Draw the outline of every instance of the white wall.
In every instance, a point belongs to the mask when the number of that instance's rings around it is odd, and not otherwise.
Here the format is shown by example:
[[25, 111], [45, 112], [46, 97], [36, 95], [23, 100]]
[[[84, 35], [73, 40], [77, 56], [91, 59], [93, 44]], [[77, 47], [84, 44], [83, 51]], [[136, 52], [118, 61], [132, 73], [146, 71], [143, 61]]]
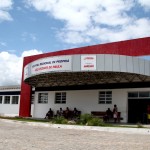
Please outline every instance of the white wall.
[[113, 109], [114, 104], [117, 104], [118, 108], [118, 112], [119, 110], [121, 113], [121, 117], [125, 118], [121, 121], [123, 122], [127, 122], [128, 116], [128, 100], [127, 96], [128, 92], [135, 91], [150, 91], [150, 88], [139, 88], [137, 89], [118, 89], [108, 90], [108, 89], [105, 91], [112, 91], [112, 104], [98, 104], [98, 97], [99, 91], [104, 91], [102, 90], [89, 90], [71, 91], [66, 91], [67, 94], [66, 99], [66, 104], [56, 104], [54, 103], [55, 97], [55, 92], [57, 91], [46, 91], [44, 92], [48, 92], [48, 104], [38, 104], [38, 93], [43, 93], [41, 92], [35, 92], [35, 101], [34, 106], [33, 117], [42, 118], [44, 118], [47, 111], [51, 108], [56, 112], [56, 110], [58, 110], [61, 106], [64, 110], [67, 106], [68, 107], [72, 110], [75, 106], [78, 110], [81, 110], [83, 115], [85, 113], [89, 113], [92, 111], [106, 111], [107, 108]]
[[[7, 95], [10, 96], [10, 104], [4, 104], [4, 95], [3, 98], [2, 104], [0, 104], [0, 115], [3, 116], [19, 116], [19, 110], [20, 100], [20, 96], [18, 95], [13, 95], [14, 96], [19, 96], [18, 104], [12, 104], [12, 95], [11, 95]], [[6, 94], [5, 96], [7, 96]]]
[[34, 108], [34, 104], [31, 104], [31, 116], [33, 116]]
[[[44, 92], [48, 92], [48, 104], [39, 104], [38, 101], [38, 93], [43, 93], [41, 92], [35, 92], [35, 96], [34, 105], [32, 103], [31, 108], [31, 115], [34, 117], [40, 118], [44, 118], [47, 111], [51, 108], [56, 112], [56, 110], [58, 110], [61, 106], [63, 109], [67, 109], [65, 108], [68, 107], [71, 109], [73, 109], [75, 107], [83, 113], [81, 114], [87, 113], [91, 113], [91, 111], [106, 111], [107, 108], [113, 109], [113, 105], [116, 104], [117, 104], [118, 108], [118, 112], [119, 110], [121, 113], [121, 117], [123, 117], [125, 119], [121, 122], [127, 122], [128, 118], [128, 100], [127, 96], [128, 92], [137, 91], [150, 91], [150, 88], [140, 88], [136, 89], [115, 89], [111, 90], [108, 89], [105, 91], [112, 91], [112, 104], [98, 104], [98, 97], [99, 91], [104, 91], [106, 90], [87, 90], [65, 91], [67, 94], [66, 99], [67, 97], [66, 104], [56, 104], [54, 103], [55, 97], [55, 92], [58, 92], [56, 91], [46, 91]], [[10, 99], [10, 104], [4, 104], [4, 97], [3, 98], [3, 103], [1, 104], [0, 105], [0, 115], [7, 116], [17, 116], [19, 115], [19, 111], [20, 95], [19, 98], [19, 103], [17, 104], [11, 104], [11, 100]], [[12, 95], [10, 95], [11, 97], [12, 100]]]
[[[17, 95], [16, 96], [19, 96], [18, 104], [12, 104], [12, 95], [11, 95], [7, 95], [10, 96], [10, 104], [4, 104], [4, 95], [0, 95], [3, 96], [3, 101], [1, 105], [0, 103], [0, 116], [11, 116], [9, 117], [19, 116], [19, 112], [20, 102], [20, 97], [21, 96]], [[31, 104], [31, 114], [33, 117], [34, 106], [35, 105]], [[7, 96], [6, 94], [5, 96]], [[15, 95], [13, 95], [14, 97]]]

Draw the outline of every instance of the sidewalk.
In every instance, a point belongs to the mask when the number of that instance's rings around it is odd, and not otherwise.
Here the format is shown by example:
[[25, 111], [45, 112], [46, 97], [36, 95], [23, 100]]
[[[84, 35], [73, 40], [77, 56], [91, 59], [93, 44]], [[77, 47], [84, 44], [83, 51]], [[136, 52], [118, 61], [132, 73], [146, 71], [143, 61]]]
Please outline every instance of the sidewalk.
[[14, 120], [0, 119], [0, 121], [8, 123], [21, 124], [25, 124], [31, 126], [38, 126], [42, 127], [57, 128], [66, 129], [83, 130], [89, 130], [98, 131], [113, 132], [117, 133], [134, 134], [141, 134], [150, 135], [150, 125], [143, 125], [144, 128], [137, 128], [136, 129], [137, 125], [124, 124], [120, 124], [119, 123], [120, 127], [109, 127], [93, 126], [87, 126], [73, 125], [69, 125], [55, 124], [47, 123], [33, 122], [17, 121]]
[[150, 129], [146, 128], [133, 128], [111, 127], [94, 127], [88, 126], [68, 125], [50, 124], [49, 122], [45, 123], [39, 122], [30, 122], [20, 121], [8, 120], [0, 119], [0, 150], [57, 150], [112, 150], [150, 150]]

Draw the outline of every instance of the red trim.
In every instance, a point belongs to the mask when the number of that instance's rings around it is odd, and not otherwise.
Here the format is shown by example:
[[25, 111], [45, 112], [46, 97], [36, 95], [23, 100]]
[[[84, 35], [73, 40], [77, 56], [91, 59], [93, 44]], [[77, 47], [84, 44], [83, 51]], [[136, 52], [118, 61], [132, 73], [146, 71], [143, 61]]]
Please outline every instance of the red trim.
[[150, 55], [150, 37], [146, 37], [148, 38], [143, 38], [131, 40], [124, 41], [118, 42], [109, 43], [105, 44], [96, 45], [84, 47], [71, 49], [54, 52], [47, 53], [31, 56], [25, 57], [25, 58], [28, 62], [29, 63], [38, 59], [51, 56], [67, 55], [84, 54], [115, 54], [122, 55], [133, 56], [137, 56]]
[[[143, 38], [137, 39], [124, 41], [97, 45], [84, 47], [71, 49], [60, 51], [47, 53], [38, 55], [30, 56], [24, 58], [23, 70], [24, 70], [25, 65], [26, 65], [29, 63], [41, 58], [53, 56], [66, 55], [85, 54], [114, 54], [132, 56], [137, 56], [150, 55], [150, 37], [145, 37], [147, 38]], [[30, 105], [31, 91], [31, 86], [28, 85], [23, 82], [23, 71], [22, 72], [22, 76], [21, 91], [20, 110], [19, 116], [28, 117], [30, 116], [30, 111], [31, 103]]]
[[19, 116], [22, 117], [30, 117], [31, 115], [31, 98], [32, 88], [31, 86], [24, 83], [24, 67], [28, 62], [28, 60], [26, 59], [24, 59], [22, 73], [22, 77], [21, 90], [20, 105]]
[[22, 117], [30, 117], [31, 116], [30, 112], [31, 114], [31, 86], [28, 85], [23, 82], [22, 81], [21, 89], [20, 106], [19, 116]]

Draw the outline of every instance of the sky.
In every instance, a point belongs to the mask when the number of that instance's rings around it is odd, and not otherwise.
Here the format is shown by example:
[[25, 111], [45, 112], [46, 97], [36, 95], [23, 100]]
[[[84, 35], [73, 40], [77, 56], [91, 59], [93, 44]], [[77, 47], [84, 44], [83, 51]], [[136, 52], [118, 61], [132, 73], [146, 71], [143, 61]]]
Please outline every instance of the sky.
[[[22, 69], [23, 57], [31, 55], [39, 54], [49, 52], [79, 47], [125, 40], [146, 37], [150, 37], [150, 0], [0, 0], [0, 86], [13, 85], [17, 85], [21, 83], [21, 77]], [[150, 59], [150, 57], [145, 56], [144, 59]]]

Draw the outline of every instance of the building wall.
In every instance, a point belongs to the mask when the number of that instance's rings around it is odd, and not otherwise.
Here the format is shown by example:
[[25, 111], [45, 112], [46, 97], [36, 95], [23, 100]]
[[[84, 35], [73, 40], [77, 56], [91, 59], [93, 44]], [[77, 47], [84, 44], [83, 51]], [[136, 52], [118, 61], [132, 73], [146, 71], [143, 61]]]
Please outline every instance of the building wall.
[[[3, 97], [2, 104], [0, 104], [0, 115], [3, 116], [18, 116], [19, 112], [20, 97], [20, 95], [19, 98], [18, 104], [12, 104], [12, 95], [11, 95], [7, 95], [10, 96], [10, 103], [8, 104], [4, 104], [4, 95]], [[13, 95], [13, 96], [17, 96], [19, 95]], [[5, 96], [7, 96], [6, 94]]]
[[[0, 86], [0, 95], [2, 98], [2, 103], [0, 103], [0, 116], [11, 116], [9, 117], [19, 116], [20, 100], [20, 87], [18, 84], [17, 86], [15, 85], [13, 86]], [[18, 104], [12, 104], [12, 98], [13, 96], [17, 96], [19, 97], [18, 102]], [[4, 101], [4, 97], [6, 96], [10, 96], [10, 102], [9, 104], [5, 104]], [[34, 106], [32, 103], [31, 108], [31, 115], [33, 115], [33, 112]]]
[[[0, 96], [2, 96], [2, 103], [0, 103], [0, 115], [3, 116], [18, 116], [19, 112], [20, 96], [20, 87], [17, 85], [13, 86], [1, 86], [0, 89]], [[18, 103], [19, 104], [12, 104], [12, 96], [19, 96]], [[10, 96], [10, 103], [8, 104], [4, 104], [4, 97], [6, 96]]]
[[[55, 112], [61, 107], [65, 110], [68, 106], [71, 110], [75, 107], [83, 113], [81, 114], [87, 113], [91, 113], [91, 111], [105, 111], [108, 107], [112, 109], [114, 104], [117, 104], [118, 108], [118, 111], [120, 111], [123, 118], [122, 122], [127, 122], [128, 120], [128, 92], [139, 91], [150, 91], [150, 88], [129, 88], [125, 89], [110, 89], [102, 90], [104, 89], [94, 90], [80, 90], [60, 91], [36, 91], [35, 94], [34, 104], [31, 104], [31, 113], [32, 117], [40, 118], [44, 118], [49, 108], [52, 108]], [[0, 96], [3, 96], [3, 100], [1, 105], [0, 103], [0, 115], [3, 116], [19, 116], [19, 114], [20, 94], [19, 96], [18, 94], [19, 98], [18, 104], [12, 104], [12, 96], [18, 96], [14, 94], [11, 95], [9, 94], [2, 95], [2, 91], [4, 93], [10, 92], [8, 93], [16, 92], [16, 90], [12, 90], [3, 91], [5, 90], [0, 90]], [[112, 104], [98, 104], [98, 97], [99, 91], [112, 91]], [[66, 92], [67, 96], [66, 97], [66, 104], [55, 104], [55, 93], [58, 92]], [[39, 104], [38, 101], [38, 93], [46, 93], [44, 92], [48, 93], [48, 104]], [[10, 104], [4, 104], [4, 96], [10, 96]]]
[[[18, 104], [12, 104], [12, 96], [18, 96], [18, 95], [0, 95], [1, 96], [3, 96], [3, 100], [1, 104], [0, 102], [0, 116], [11, 116], [9, 117], [19, 116], [19, 110], [20, 100], [20, 96], [19, 94], [19, 98]], [[10, 103], [8, 104], [4, 104], [4, 96], [10, 96]], [[31, 106], [31, 117], [33, 115], [34, 107], [33, 103]]]
[[38, 93], [42, 93], [44, 91], [40, 92], [35, 92], [35, 99], [34, 104], [35, 108], [33, 112], [33, 117], [42, 118], [44, 118], [49, 108], [51, 108], [56, 112], [61, 106], [63, 109], [67, 109], [65, 108], [68, 107], [72, 110], [75, 106], [78, 110], [82, 111], [82, 114], [86, 113], [90, 113], [92, 111], [106, 111], [107, 108], [109, 108], [113, 109], [114, 104], [117, 104], [118, 108], [118, 112], [119, 110], [121, 113], [121, 117], [125, 118], [121, 121], [123, 122], [127, 122], [128, 118], [128, 92], [135, 91], [150, 91], [150, 88], [140, 88], [138, 89], [109, 89], [105, 91], [112, 91], [112, 104], [98, 104], [98, 97], [99, 91], [104, 91], [102, 90], [83, 90], [77, 91], [79, 90], [73, 91], [66, 91], [67, 93], [66, 100], [66, 104], [55, 104], [55, 92], [57, 91], [46, 91], [44, 92], [48, 92], [48, 104], [39, 104], [38, 101]]

